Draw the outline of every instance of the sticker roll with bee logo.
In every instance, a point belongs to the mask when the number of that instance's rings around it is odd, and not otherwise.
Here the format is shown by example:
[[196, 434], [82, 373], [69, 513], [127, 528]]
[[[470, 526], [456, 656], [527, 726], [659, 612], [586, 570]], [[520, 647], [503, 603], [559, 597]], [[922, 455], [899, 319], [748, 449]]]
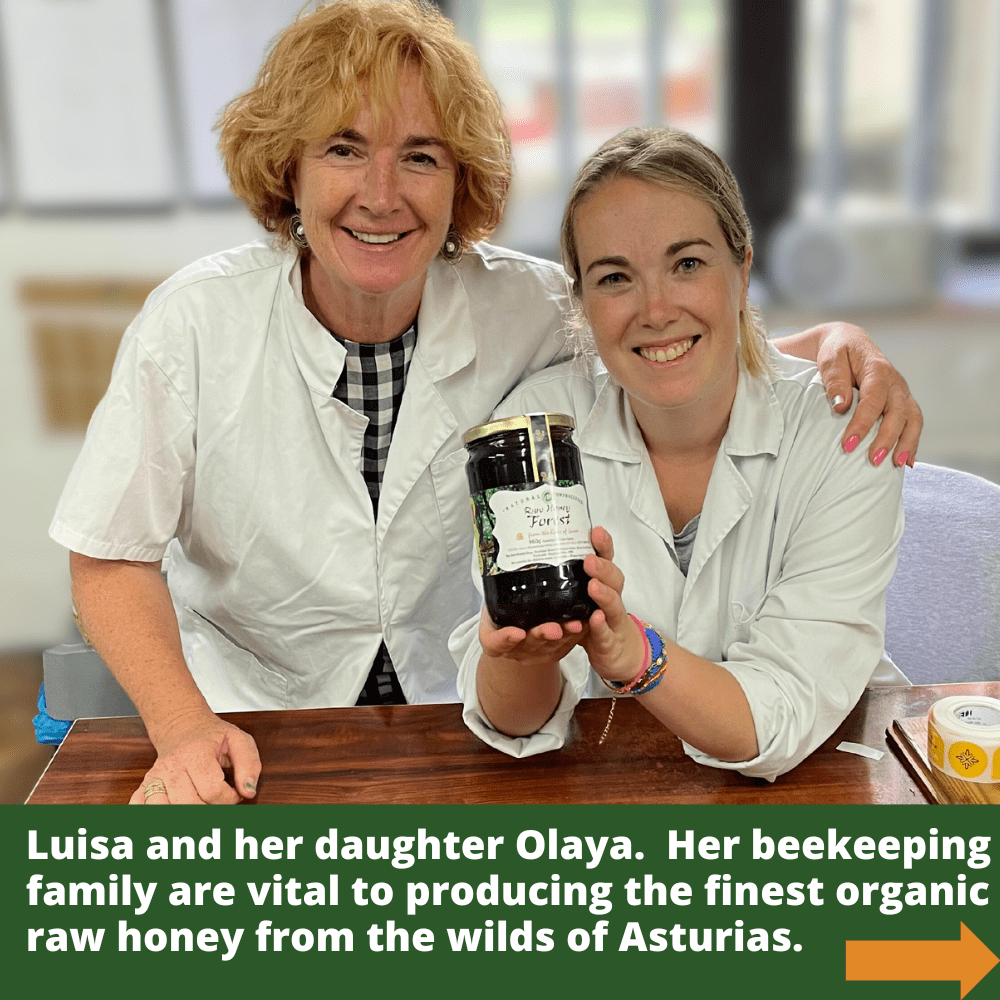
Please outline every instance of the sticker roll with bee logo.
[[1000, 700], [985, 696], [957, 695], [942, 699], [933, 704], [928, 714], [928, 758], [933, 766], [945, 774], [967, 781], [986, 784], [1000, 782]]

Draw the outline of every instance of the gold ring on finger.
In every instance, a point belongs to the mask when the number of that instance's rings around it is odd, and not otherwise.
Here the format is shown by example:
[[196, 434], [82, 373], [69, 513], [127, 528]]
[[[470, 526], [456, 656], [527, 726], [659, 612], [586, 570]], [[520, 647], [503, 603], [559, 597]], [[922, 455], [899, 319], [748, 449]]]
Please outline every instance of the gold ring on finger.
[[166, 795], [166, 787], [163, 781], [158, 779], [154, 779], [146, 784], [143, 791], [144, 799], [147, 800], [154, 795], [161, 794]]

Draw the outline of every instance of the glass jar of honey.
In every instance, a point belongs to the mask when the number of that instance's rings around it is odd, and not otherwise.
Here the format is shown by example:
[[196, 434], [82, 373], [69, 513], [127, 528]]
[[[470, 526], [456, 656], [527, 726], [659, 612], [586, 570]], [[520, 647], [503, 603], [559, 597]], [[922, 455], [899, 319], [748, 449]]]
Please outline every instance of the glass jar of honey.
[[496, 627], [516, 626], [526, 630], [545, 622], [586, 621], [597, 607], [587, 593], [589, 578], [583, 568], [583, 558], [593, 551], [590, 540], [591, 526], [580, 454], [572, 439], [574, 422], [567, 414], [524, 414], [494, 421], [468, 430], [463, 438], [468, 454], [467, 473], [486, 607]]

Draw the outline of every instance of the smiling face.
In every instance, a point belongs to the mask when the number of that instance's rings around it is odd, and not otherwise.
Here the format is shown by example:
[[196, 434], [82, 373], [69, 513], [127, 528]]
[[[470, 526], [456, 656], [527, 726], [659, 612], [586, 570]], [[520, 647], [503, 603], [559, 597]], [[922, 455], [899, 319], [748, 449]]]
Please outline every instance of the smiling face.
[[[291, 187], [311, 251], [307, 272], [307, 290], [323, 318], [327, 316], [344, 336], [343, 315], [355, 312], [363, 300], [376, 311], [387, 305], [390, 313], [416, 313], [428, 265], [441, 248], [450, 225], [457, 170], [455, 160], [443, 141], [433, 106], [415, 67], [409, 65], [401, 75], [398, 108], [376, 127], [369, 101], [363, 100], [356, 119], [348, 129], [305, 147]], [[371, 295], [390, 300], [373, 307]]]
[[613, 377], [624, 388], [641, 423], [644, 415], [702, 404], [727, 415], [735, 393], [738, 371], [739, 312], [745, 307], [751, 252], [742, 266], [735, 264], [712, 207], [691, 194], [635, 178], [619, 177], [606, 182], [584, 198], [573, 217], [581, 280], [580, 289], [583, 311], [592, 329], [599, 354]]

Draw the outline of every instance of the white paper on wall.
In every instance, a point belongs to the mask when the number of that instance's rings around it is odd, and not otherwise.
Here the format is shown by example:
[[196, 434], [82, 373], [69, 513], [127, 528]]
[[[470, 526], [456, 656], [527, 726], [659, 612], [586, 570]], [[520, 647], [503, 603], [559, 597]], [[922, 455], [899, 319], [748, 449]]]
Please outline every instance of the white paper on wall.
[[6, 176], [7, 150], [1, 133], [0, 135], [0, 210], [7, 207], [9, 198], [9, 191]]
[[271, 42], [291, 22], [303, 7], [302, 0], [202, 0], [172, 0], [170, 7], [175, 49], [181, 123], [184, 139], [184, 159], [190, 193], [196, 200], [217, 200], [232, 197], [217, 145], [218, 136], [213, 127], [225, 105], [252, 85]]
[[161, 52], [153, 0], [10, 0], [0, 5], [0, 35], [7, 90], [11, 166], [20, 202], [28, 207], [146, 206], [167, 204], [177, 193]]

